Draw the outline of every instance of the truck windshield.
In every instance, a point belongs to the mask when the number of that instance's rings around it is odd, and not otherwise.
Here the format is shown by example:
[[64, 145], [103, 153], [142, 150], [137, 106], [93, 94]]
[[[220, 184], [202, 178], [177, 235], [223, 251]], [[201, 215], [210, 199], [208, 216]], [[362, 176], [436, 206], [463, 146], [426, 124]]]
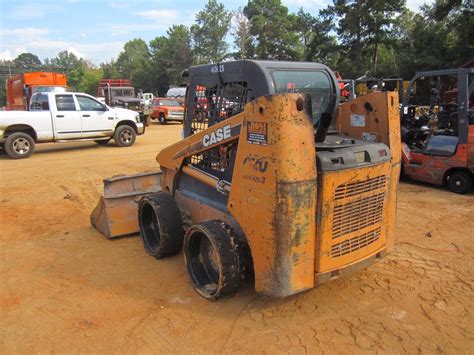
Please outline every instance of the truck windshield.
[[131, 97], [129, 96], [135, 97], [135, 95], [134, 88], [111, 88], [113, 96], [120, 96]]
[[179, 107], [180, 105], [178, 101], [172, 100], [160, 100], [159, 102], [155, 102], [154, 105], [157, 106], [172, 106]]
[[32, 93], [45, 92], [67, 92], [67, 88], [62, 86], [36, 86], [32, 88]]
[[318, 123], [321, 117], [321, 114], [327, 111], [330, 102], [332, 90], [329, 77], [324, 73], [320, 71], [307, 71], [279, 70], [272, 73], [275, 85], [275, 91], [278, 93], [307, 93], [311, 95], [312, 102], [313, 120], [314, 124]]

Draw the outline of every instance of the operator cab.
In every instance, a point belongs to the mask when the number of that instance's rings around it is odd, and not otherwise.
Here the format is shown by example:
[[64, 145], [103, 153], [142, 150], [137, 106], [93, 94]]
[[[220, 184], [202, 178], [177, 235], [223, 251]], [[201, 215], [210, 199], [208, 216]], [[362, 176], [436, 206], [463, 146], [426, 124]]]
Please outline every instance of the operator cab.
[[[323, 64], [307, 62], [294, 62], [240, 60], [192, 67], [185, 74], [188, 78], [185, 119], [183, 127], [184, 137], [200, 132], [211, 126], [243, 111], [245, 104], [259, 97], [279, 93], [306, 93], [305, 108], [314, 125], [318, 170], [337, 170], [370, 164], [390, 159], [390, 151], [385, 144], [345, 138], [336, 134], [335, 127], [339, 104], [340, 86], [333, 71]], [[232, 156], [237, 151], [230, 146], [219, 151], [203, 154], [190, 163], [196, 167], [221, 178], [230, 180], [231, 176], [226, 173], [226, 161], [233, 161]]]
[[447, 185], [451, 191], [458, 193], [465, 193], [469, 192], [474, 181], [474, 114], [473, 110], [474, 74], [474, 68], [460, 68], [417, 73], [411, 81], [407, 93], [403, 98], [401, 110], [402, 160], [404, 174], [410, 178], [438, 185]]
[[472, 101], [473, 91], [473, 83], [474, 69], [450, 69], [438, 71], [417, 73], [411, 81], [406, 94], [403, 98], [401, 114], [402, 141], [414, 152], [437, 156], [453, 156], [459, 144], [465, 144], [467, 140], [468, 125], [473, 123]]

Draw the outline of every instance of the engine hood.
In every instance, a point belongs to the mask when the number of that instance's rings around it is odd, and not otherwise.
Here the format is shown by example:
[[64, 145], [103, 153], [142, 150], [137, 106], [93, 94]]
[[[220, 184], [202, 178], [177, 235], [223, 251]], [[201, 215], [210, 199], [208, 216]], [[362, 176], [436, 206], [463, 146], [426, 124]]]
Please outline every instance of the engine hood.
[[114, 96], [112, 99], [112, 101], [116, 101], [125, 103], [130, 104], [134, 104], [139, 105], [140, 103], [140, 99], [132, 97], [124, 96]]

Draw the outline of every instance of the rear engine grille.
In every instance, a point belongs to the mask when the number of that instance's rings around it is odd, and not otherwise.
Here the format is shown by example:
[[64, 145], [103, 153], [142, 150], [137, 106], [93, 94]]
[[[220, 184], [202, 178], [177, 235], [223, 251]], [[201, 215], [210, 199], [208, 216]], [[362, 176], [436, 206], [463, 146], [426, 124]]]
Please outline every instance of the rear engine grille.
[[334, 244], [331, 248], [331, 257], [334, 258], [340, 257], [365, 247], [373, 243], [379, 239], [381, 232], [381, 227], [361, 235], [344, 241], [340, 243]]
[[385, 196], [383, 192], [378, 194], [363, 198], [344, 204], [335, 207], [334, 212], [332, 232], [332, 238], [335, 239], [347, 234], [354, 232], [375, 224], [381, 223]]
[[335, 194], [335, 200], [338, 200], [353, 196], [367, 192], [379, 189], [385, 188], [386, 180], [386, 176], [380, 176], [363, 181], [351, 183], [343, 184], [337, 187]]

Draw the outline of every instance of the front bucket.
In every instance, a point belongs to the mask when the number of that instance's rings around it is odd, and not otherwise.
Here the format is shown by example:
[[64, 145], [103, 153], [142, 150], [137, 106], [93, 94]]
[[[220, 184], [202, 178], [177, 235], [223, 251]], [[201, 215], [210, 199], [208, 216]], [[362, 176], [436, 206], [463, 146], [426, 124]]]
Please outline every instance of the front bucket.
[[138, 215], [138, 203], [143, 196], [161, 191], [162, 177], [162, 172], [154, 172], [152, 173], [143, 173], [131, 175], [119, 175], [104, 179], [104, 195], [100, 199], [97, 205], [90, 215], [91, 224], [109, 239], [132, 234], [139, 232]]

